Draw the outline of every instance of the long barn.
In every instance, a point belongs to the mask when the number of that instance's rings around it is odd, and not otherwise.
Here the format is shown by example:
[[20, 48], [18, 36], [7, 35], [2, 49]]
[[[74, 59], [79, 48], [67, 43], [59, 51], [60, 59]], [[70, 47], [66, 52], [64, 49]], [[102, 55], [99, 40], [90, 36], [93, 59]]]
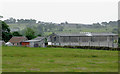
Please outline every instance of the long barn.
[[62, 34], [64, 33], [59, 34], [61, 33], [54, 34], [56, 33], [51, 34], [48, 38], [48, 45], [53, 45], [68, 46], [66, 45], [73, 46], [99, 46], [110, 47], [114, 47], [114, 48], [118, 47], [118, 35], [117, 34], [109, 33], [92, 33], [86, 32], [88, 33], [80, 33], [74, 34], [76, 33], [72, 34], [68, 33], [64, 34], [66, 33]]

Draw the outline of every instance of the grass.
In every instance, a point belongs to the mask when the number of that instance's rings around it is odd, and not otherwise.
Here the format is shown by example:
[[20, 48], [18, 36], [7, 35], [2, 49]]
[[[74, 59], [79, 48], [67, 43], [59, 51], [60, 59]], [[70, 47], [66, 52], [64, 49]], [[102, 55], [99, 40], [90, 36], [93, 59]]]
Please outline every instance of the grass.
[[3, 72], [117, 72], [118, 70], [118, 51], [113, 51], [97, 50], [93, 50], [85, 49], [87, 50], [82, 49], [78, 49], [64, 48], [37, 48], [19, 47], [3, 47], [2, 50], [3, 60], [2, 69], [3, 67]]

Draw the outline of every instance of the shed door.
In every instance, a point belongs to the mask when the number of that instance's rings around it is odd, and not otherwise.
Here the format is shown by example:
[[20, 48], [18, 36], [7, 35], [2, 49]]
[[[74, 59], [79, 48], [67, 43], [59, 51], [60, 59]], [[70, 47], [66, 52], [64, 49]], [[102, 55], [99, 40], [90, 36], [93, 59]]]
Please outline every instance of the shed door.
[[38, 47], [39, 45], [38, 44], [34, 44], [34, 47]]

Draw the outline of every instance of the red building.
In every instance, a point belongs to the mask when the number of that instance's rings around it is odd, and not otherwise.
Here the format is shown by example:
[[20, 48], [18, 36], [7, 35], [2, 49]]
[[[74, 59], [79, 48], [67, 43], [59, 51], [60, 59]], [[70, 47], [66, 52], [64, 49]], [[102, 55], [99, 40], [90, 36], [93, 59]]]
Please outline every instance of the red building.
[[23, 46], [27, 46], [31, 43], [27, 42], [21, 42], [21, 45]]
[[20, 43], [27, 40], [27, 38], [23, 36], [21, 36], [23, 37], [19, 36], [17, 37], [13, 37], [7, 42], [11, 42], [14, 46], [20, 46], [22, 44]]

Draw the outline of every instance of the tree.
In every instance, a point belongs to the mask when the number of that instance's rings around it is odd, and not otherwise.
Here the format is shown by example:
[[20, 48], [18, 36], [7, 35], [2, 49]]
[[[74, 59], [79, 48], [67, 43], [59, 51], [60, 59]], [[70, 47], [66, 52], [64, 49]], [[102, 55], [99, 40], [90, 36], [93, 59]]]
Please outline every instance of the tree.
[[16, 23], [16, 19], [15, 19], [11, 17], [11, 18], [4, 20], [4, 22], [8, 23], [6, 24]]
[[59, 31], [63, 31], [64, 28], [63, 27], [59, 27], [58, 31], [59, 29]]
[[101, 28], [101, 24], [99, 23], [93, 23], [93, 27], [96, 28]]
[[10, 40], [12, 36], [11, 32], [10, 31], [9, 26], [4, 22], [2, 20], [0, 25], [2, 28], [2, 40], [5, 40], [3, 41], [8, 42], [8, 40]]
[[77, 29], [82, 28], [80, 27], [82, 26], [77, 24]]
[[4, 17], [0, 15], [0, 18], [2, 18]]
[[39, 36], [43, 36], [40, 34], [36, 35]]
[[28, 39], [29, 40], [30, 40], [36, 37], [35, 34], [34, 30], [30, 29], [32, 28], [27, 28], [25, 34]]
[[68, 24], [67, 20], [65, 23], [66, 24]]
[[38, 32], [38, 34], [43, 34], [43, 25], [39, 25], [37, 26]]
[[106, 22], [101, 22], [101, 24], [106, 26], [107, 25], [109, 24]]
[[15, 31], [17, 32], [13, 32], [12, 35], [15, 36], [22, 36], [19, 32]]

